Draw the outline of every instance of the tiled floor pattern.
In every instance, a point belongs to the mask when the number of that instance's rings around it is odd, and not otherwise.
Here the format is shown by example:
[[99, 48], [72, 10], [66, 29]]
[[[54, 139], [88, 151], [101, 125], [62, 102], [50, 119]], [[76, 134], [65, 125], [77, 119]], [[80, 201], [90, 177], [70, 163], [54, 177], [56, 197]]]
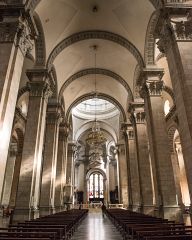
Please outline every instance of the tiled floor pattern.
[[83, 220], [81, 224], [76, 231], [71, 239], [72, 240], [122, 240], [122, 238], [120, 234], [116, 229], [109, 219], [105, 216], [103, 219], [101, 211], [91, 211], [87, 214], [89, 215]]

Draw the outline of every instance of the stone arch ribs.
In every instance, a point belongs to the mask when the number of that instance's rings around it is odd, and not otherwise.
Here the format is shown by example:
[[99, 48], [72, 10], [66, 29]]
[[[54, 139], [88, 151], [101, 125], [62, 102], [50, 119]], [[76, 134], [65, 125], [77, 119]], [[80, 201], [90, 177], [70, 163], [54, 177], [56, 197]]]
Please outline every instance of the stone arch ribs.
[[91, 30], [89, 31], [79, 32], [72, 35], [63, 40], [54, 48], [49, 56], [47, 63], [47, 68], [50, 69], [54, 61], [59, 54], [66, 48], [71, 45], [80, 41], [91, 39], [99, 39], [108, 40], [116, 43], [122, 46], [128, 50], [136, 59], [139, 65], [143, 67], [144, 67], [144, 62], [142, 57], [140, 53], [136, 47], [129, 41], [125, 38], [117, 34], [111, 32], [96, 30]]
[[38, 31], [38, 35], [36, 40], [35, 41], [35, 49], [36, 57], [35, 66], [45, 66], [46, 62], [46, 56], [45, 39], [44, 32], [42, 24], [40, 19], [37, 13], [34, 13], [34, 18], [36, 26]]
[[[100, 98], [108, 101], [115, 105], [119, 110], [122, 114], [123, 118], [123, 121], [126, 122], [127, 120], [125, 112], [120, 103], [114, 98], [106, 94], [102, 93], [98, 93], [97, 96], [97, 98]], [[66, 117], [67, 121], [69, 120], [71, 109], [72, 111], [72, 108], [76, 106], [80, 103], [86, 100], [93, 99], [95, 97], [95, 93], [87, 93], [89, 94], [85, 94], [76, 99], [69, 107], [66, 113]]]
[[64, 84], [62, 86], [60, 90], [59, 96], [59, 100], [60, 100], [64, 91], [71, 83], [77, 79], [86, 75], [95, 74], [105, 75], [111, 77], [116, 80], [122, 85], [124, 86], [128, 93], [128, 100], [133, 101], [133, 95], [131, 90], [129, 86], [125, 80], [122, 77], [115, 73], [111, 71], [106, 69], [96, 68], [88, 68], [90, 69], [85, 69], [78, 72], [74, 74], [66, 80]]
[[176, 130], [177, 130], [176, 126], [171, 126], [168, 130], [168, 134], [169, 146], [171, 153], [174, 153], [174, 135]]
[[160, 13], [159, 11], [155, 11], [152, 15], [149, 21], [146, 34], [145, 43], [144, 58], [146, 66], [147, 65], [154, 65], [155, 63], [155, 40], [154, 33], [155, 27], [159, 17]]
[[171, 97], [173, 101], [174, 105], [175, 103], [175, 99], [173, 90], [169, 87], [165, 85], [164, 84], [163, 89], [164, 91], [168, 93]]

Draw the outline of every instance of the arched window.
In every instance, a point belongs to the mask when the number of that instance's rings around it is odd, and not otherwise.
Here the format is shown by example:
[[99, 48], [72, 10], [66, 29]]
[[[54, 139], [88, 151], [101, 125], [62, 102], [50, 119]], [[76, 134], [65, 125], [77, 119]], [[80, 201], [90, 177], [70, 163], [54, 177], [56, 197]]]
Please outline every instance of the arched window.
[[164, 112], [166, 116], [169, 112], [170, 110], [170, 104], [169, 100], [166, 100], [164, 104]]
[[90, 200], [96, 200], [103, 199], [104, 197], [103, 181], [103, 177], [102, 174], [101, 174], [97, 172], [93, 173], [92, 173], [89, 178], [89, 196]]

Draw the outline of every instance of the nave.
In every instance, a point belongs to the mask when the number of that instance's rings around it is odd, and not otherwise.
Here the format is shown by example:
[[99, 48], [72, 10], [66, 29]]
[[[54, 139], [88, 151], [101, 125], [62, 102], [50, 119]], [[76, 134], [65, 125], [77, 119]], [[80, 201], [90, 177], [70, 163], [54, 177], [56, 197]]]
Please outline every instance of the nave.
[[92, 211], [90, 210], [87, 216], [79, 227], [77, 231], [74, 235], [71, 240], [83, 240], [81, 239], [88, 240], [104, 240], [108, 239], [113, 240], [120, 240], [123, 238], [122, 237], [115, 227], [108, 218], [107, 216], [103, 217], [102, 214], [101, 210]]

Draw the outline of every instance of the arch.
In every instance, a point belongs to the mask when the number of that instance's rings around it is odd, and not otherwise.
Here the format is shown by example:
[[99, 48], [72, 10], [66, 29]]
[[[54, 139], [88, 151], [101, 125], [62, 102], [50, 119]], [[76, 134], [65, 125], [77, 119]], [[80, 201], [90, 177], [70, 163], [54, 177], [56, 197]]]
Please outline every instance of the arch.
[[86, 175], [86, 180], [89, 180], [89, 178], [91, 175], [92, 174], [96, 172], [100, 173], [103, 177], [104, 181], [105, 180], [107, 179], [106, 174], [102, 169], [97, 168], [93, 168], [89, 170]]
[[58, 90], [57, 79], [57, 75], [56, 70], [54, 65], [53, 65], [50, 72], [50, 85], [53, 95], [52, 93], [51, 99], [56, 99], [57, 101], [58, 94]]
[[165, 85], [164, 84], [163, 89], [164, 91], [168, 93], [171, 97], [173, 101], [174, 105], [175, 103], [175, 99], [173, 90], [169, 87]]
[[146, 33], [145, 42], [144, 59], [146, 65], [154, 65], [155, 63], [155, 41], [154, 32], [156, 24], [160, 14], [160, 11], [155, 11], [152, 15], [149, 21]]
[[127, 82], [119, 75], [111, 71], [106, 69], [96, 68], [88, 68], [90, 69], [85, 69], [78, 72], [69, 77], [62, 86], [59, 93], [59, 100], [61, 99], [62, 95], [62, 94], [67, 87], [74, 81], [78, 78], [88, 75], [93, 74], [98, 74], [108, 76], [116, 80], [122, 85], [124, 86], [128, 93], [128, 99], [131, 101], [133, 101], [133, 95], [131, 90]]
[[23, 148], [24, 139], [24, 135], [23, 131], [19, 128], [16, 128], [15, 131], [17, 133], [18, 141], [18, 153], [21, 153]]
[[171, 153], [174, 153], [174, 136], [177, 129], [176, 126], [171, 126], [168, 130], [168, 135], [169, 143], [169, 147], [171, 151]]
[[25, 93], [30, 91], [29, 85], [28, 87], [27, 85], [25, 86], [20, 89], [19, 88], [17, 99], [17, 102], [21, 96]]
[[[118, 101], [114, 98], [106, 94], [102, 93], [97, 93], [97, 98], [100, 98], [108, 101], [115, 105], [119, 110], [122, 114], [123, 118], [123, 121], [126, 122], [126, 115], [124, 110]], [[95, 93], [87, 93], [89, 94], [85, 94], [75, 100], [69, 107], [66, 113], [66, 118], [68, 121], [70, 114], [70, 113], [73, 107], [74, 107], [80, 103], [86, 100], [90, 99], [95, 98]]]
[[108, 40], [116, 43], [122, 46], [128, 50], [134, 56], [137, 61], [139, 65], [144, 67], [144, 62], [141, 54], [137, 48], [129, 41], [125, 38], [117, 34], [111, 32], [105, 31], [95, 30], [91, 30], [89, 31], [85, 31], [76, 33], [66, 38], [59, 43], [57, 45], [51, 52], [47, 61], [47, 68], [50, 69], [54, 61], [59, 54], [66, 48], [71, 45], [80, 41], [91, 39], [99, 39]]
[[[27, 3], [27, 8], [31, 10], [33, 12], [38, 4], [39, 4], [41, 0], [29, 0], [28, 5]], [[154, 7], [155, 8], [157, 9], [158, 8], [162, 7], [162, 4], [161, 0], [149, 0]]]
[[140, 98], [139, 89], [139, 82], [138, 84], [140, 73], [141, 75], [141, 69], [138, 63], [135, 68], [133, 82], [133, 90], [134, 98]]
[[36, 40], [35, 41], [35, 49], [36, 57], [35, 66], [45, 66], [46, 62], [46, 56], [45, 39], [44, 32], [42, 24], [40, 19], [37, 13], [34, 12], [34, 18], [35, 22], [38, 32], [38, 36]]

